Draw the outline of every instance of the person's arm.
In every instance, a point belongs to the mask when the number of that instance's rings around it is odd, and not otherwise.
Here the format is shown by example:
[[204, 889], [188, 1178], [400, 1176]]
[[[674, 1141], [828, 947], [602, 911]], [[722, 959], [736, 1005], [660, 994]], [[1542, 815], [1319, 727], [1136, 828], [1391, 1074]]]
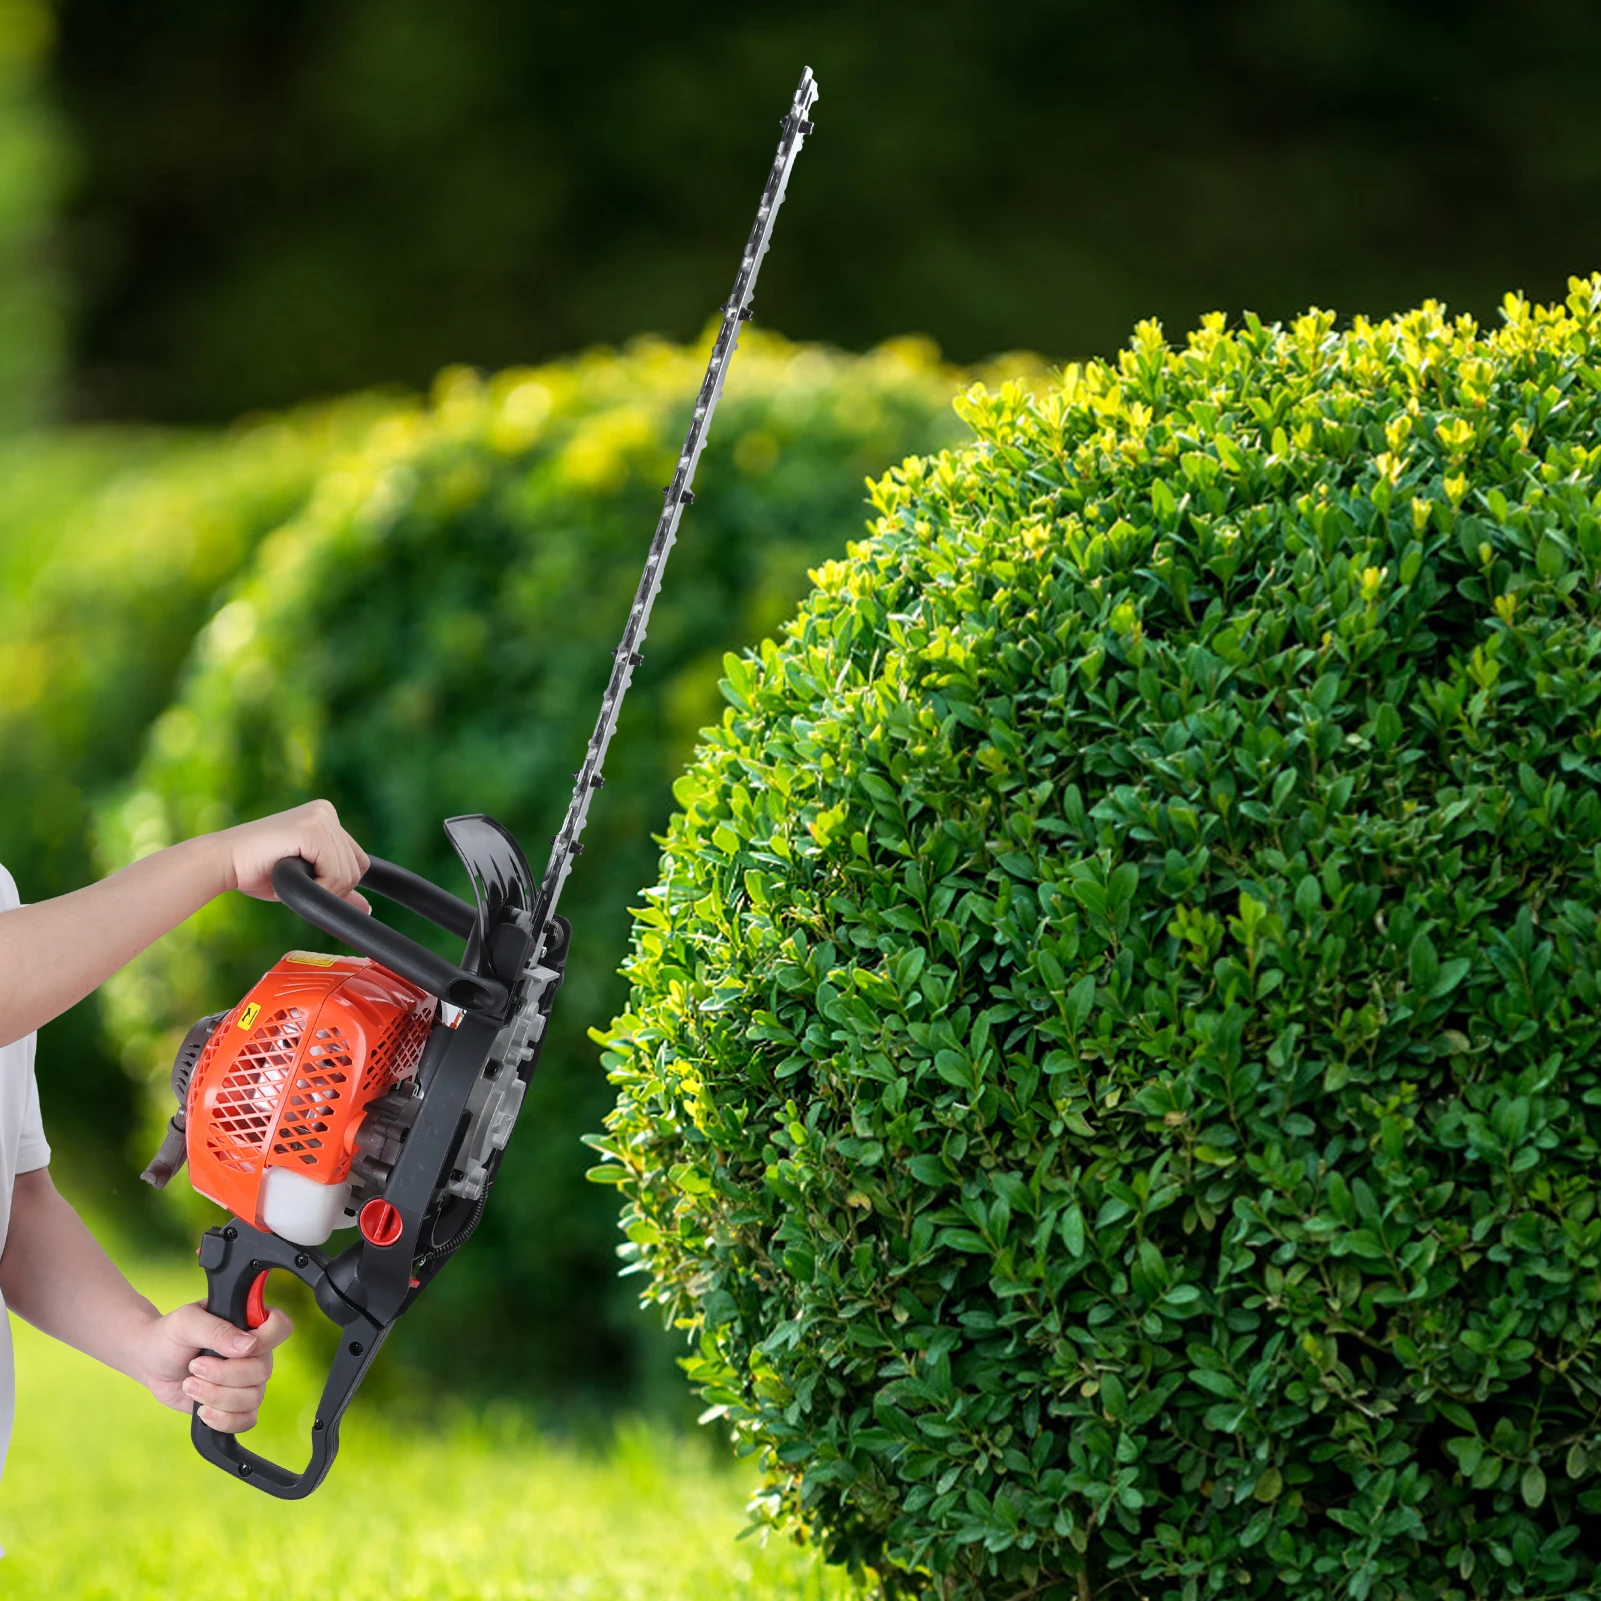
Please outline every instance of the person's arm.
[[269, 873], [279, 859], [299, 855], [312, 864], [317, 882], [366, 911], [367, 903], [354, 888], [369, 864], [366, 854], [340, 826], [333, 805], [320, 799], [290, 811], [191, 840], [153, 854], [90, 886], [50, 900], [0, 914], [0, 1047], [24, 1037], [83, 998], [146, 947], [219, 894], [235, 888], [261, 899], [274, 899]]
[[[14, 1183], [9, 1231], [0, 1261], [0, 1290], [8, 1307], [34, 1326], [145, 1385], [164, 1404], [186, 1413], [199, 1400], [202, 1420], [222, 1432], [239, 1432], [253, 1427], [272, 1365], [271, 1351], [292, 1332], [284, 1312], [273, 1308], [265, 1325], [247, 1335], [195, 1302], [164, 1316], [123, 1277], [52, 1182], [47, 1167], [19, 1174]], [[221, 1355], [201, 1356], [207, 1348]]]

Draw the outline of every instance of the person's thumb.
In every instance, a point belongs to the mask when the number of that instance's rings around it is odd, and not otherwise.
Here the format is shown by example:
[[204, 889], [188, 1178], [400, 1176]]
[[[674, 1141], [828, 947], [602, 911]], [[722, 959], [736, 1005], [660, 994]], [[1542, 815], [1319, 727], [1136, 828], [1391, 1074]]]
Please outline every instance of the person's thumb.
[[202, 1303], [195, 1302], [175, 1309], [168, 1321], [167, 1335], [175, 1346], [197, 1350], [209, 1349], [224, 1357], [235, 1357], [249, 1355], [258, 1349], [260, 1341], [255, 1333], [241, 1330], [226, 1320], [207, 1311]]

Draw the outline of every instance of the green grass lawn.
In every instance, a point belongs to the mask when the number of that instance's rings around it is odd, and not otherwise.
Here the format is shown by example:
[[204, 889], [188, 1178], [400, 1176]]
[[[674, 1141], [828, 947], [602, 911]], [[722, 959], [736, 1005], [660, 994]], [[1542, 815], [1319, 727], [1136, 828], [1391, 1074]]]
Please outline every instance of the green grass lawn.
[[[307, 1501], [283, 1503], [233, 1481], [198, 1458], [188, 1439], [188, 1419], [158, 1406], [142, 1389], [13, 1320], [18, 1372], [18, 1417], [0, 1500], [0, 1595], [44, 1601], [509, 1601], [513, 1598], [666, 1601], [836, 1601], [853, 1593], [846, 1579], [788, 1541], [737, 1540], [751, 1479], [744, 1471], [714, 1463], [705, 1443], [642, 1426], [621, 1426], [607, 1451], [590, 1451], [540, 1438], [514, 1414], [463, 1422], [437, 1432], [386, 1425], [375, 1399], [359, 1395], [342, 1425], [342, 1450], [325, 1484]], [[309, 1372], [290, 1344], [272, 1382], [269, 1414], [251, 1437], [255, 1449], [299, 1468], [320, 1375]], [[163, 1308], [196, 1297], [200, 1275], [164, 1266], [129, 1275]]]

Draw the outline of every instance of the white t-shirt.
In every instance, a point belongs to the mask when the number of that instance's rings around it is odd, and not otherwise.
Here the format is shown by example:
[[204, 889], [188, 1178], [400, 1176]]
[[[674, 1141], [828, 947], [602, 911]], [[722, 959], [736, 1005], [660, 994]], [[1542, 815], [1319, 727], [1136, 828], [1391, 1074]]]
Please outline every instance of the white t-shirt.
[[[35, 1072], [35, 1036], [31, 1034], [0, 1049], [0, 1252], [4, 1247], [9, 1226], [13, 1186], [16, 1176], [48, 1165], [50, 1153], [42, 1128]], [[3, 1469], [11, 1433], [14, 1410], [15, 1384], [9, 1321], [0, 1296], [0, 1473]], [[17, 909], [20, 904], [14, 881], [4, 867], [0, 865], [0, 914]]]

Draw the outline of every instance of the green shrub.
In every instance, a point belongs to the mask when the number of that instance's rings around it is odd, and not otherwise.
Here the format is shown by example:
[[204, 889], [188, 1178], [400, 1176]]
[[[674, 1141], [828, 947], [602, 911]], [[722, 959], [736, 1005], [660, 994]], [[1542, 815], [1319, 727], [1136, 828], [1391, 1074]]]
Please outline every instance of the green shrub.
[[[0, 445], [0, 854], [30, 900], [78, 888], [95, 874], [89, 817], [95, 795], [126, 779], [150, 721], [169, 701], [193, 635], [262, 534], [292, 513], [334, 448], [358, 435], [386, 402], [362, 397], [201, 437], [114, 428], [14, 436]], [[131, 1108], [128, 1080], [104, 1046], [93, 1007], [76, 1008], [42, 1034], [40, 1080], [46, 1115], [59, 1146], [87, 1138], [121, 1145]]]
[[596, 1176], [622, 1186], [630, 1254], [651, 1299], [700, 1337], [691, 1373], [768, 1475], [762, 1517], [792, 1515], [902, 1591], [952, 1597], [1494, 1598], [1601, 1594], [1601, 993], [1601, 275], [1547, 309], [1510, 296], [1494, 334], [1433, 305], [1378, 323], [1312, 311], [1285, 328], [1213, 316], [1178, 349], [1147, 323], [1114, 363], [1069, 368], [1052, 393], [970, 393], [971, 443], [885, 477], [870, 538], [827, 567], [780, 641], [728, 663], [727, 709], [689, 769], [627, 966], [633, 1001], [605, 1040], [618, 1098]]
[[[518, 832], [540, 872], [592, 726], [703, 368], [706, 352], [645, 341], [624, 354], [604, 352], [483, 381], [461, 370], [444, 376], [431, 407], [380, 423], [362, 449], [332, 464], [302, 512], [269, 537], [200, 636], [185, 687], [155, 725], [133, 786], [102, 813], [108, 867], [170, 839], [325, 793], [371, 851], [466, 890], [440, 825], [451, 813], [486, 810]], [[597, 1127], [610, 1098], [584, 1031], [620, 1006], [629, 903], [653, 870], [653, 844], [698, 728], [715, 716], [721, 656], [772, 629], [804, 592], [807, 565], [842, 550], [858, 526], [861, 482], [906, 452], [956, 437], [955, 376], [915, 343], [852, 359], [748, 333], [736, 358], [624, 714], [563, 906], [575, 926], [574, 955], [543, 1063], [480, 1236], [404, 1322], [391, 1349], [461, 1382], [519, 1383], [548, 1399], [640, 1381], [641, 1338], [678, 1397], [671, 1361], [616, 1280], [614, 1200], [583, 1183], [582, 1132]], [[314, 937], [282, 909], [231, 897], [202, 912], [108, 990], [114, 1035], [154, 1085], [153, 1109], [165, 1119], [172, 1050], [191, 1020], [242, 992], [287, 947]]]

